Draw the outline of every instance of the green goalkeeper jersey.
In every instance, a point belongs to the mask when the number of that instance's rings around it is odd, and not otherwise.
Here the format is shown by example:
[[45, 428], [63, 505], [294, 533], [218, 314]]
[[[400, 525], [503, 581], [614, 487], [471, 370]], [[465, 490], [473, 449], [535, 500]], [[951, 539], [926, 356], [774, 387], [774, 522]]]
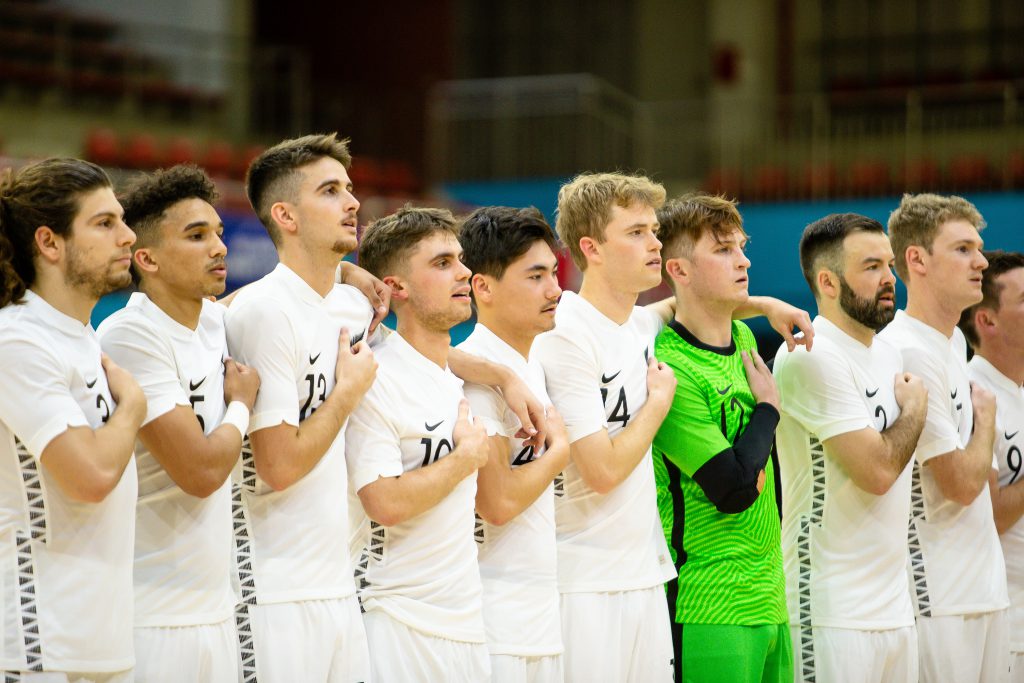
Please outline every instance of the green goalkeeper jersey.
[[679, 573], [677, 585], [669, 584], [670, 600], [675, 592], [675, 621], [680, 623], [746, 625], [780, 624], [788, 622], [780, 540], [780, 522], [775, 453], [765, 465], [765, 487], [749, 507], [735, 515], [720, 512], [692, 476], [717, 455], [729, 450], [746, 428], [756, 403], [747, 381], [740, 354], [742, 350], [756, 351], [756, 342], [747, 325], [733, 321], [731, 346], [721, 348], [704, 345], [677, 323], [665, 327], [657, 337], [654, 355], [673, 369], [678, 381], [672, 407], [653, 441], [653, 451], [659, 509], [666, 538]]

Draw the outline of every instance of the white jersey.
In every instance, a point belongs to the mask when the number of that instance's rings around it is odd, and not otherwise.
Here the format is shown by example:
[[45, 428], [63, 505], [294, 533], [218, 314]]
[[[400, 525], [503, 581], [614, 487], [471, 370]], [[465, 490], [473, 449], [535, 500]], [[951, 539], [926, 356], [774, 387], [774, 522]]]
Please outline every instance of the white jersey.
[[[540, 657], [562, 653], [562, 643], [557, 580], [554, 505], [554, 489], [551, 483], [532, 504], [503, 526], [496, 526], [478, 519], [479, 565], [483, 585], [484, 617], [489, 652], [493, 655], [516, 655], [522, 657]], [[509, 462], [513, 469], [544, 456], [514, 436], [522, 424], [494, 388], [466, 383], [465, 393], [475, 417], [484, 424], [490, 437], [496, 435], [508, 438], [510, 443]], [[545, 405], [551, 404], [546, 392], [543, 370], [536, 361], [528, 362], [514, 349], [479, 322], [469, 337], [459, 345], [460, 349], [495, 363], [507, 366], [525, 382], [535, 397]]]
[[71, 501], [39, 459], [49, 443], [72, 427], [100, 428], [116, 408], [101, 363], [101, 349], [92, 328], [60, 312], [30, 290], [23, 304], [12, 304], [0, 309], [0, 514], [0, 603], [2, 630], [0, 665], [4, 670], [107, 672], [122, 671], [133, 667], [132, 608], [132, 561], [137, 483], [134, 457], [130, 460], [115, 488], [98, 504]]
[[[326, 297], [320, 297], [304, 280], [281, 263], [270, 274], [242, 290], [229, 307], [226, 317], [228, 347], [233, 358], [256, 369], [262, 381], [249, 425], [249, 433], [285, 423], [297, 426], [320, 406], [334, 388], [340, 329], [347, 328], [354, 342], [364, 337], [374, 313], [367, 299], [354, 288], [336, 284]], [[236, 538], [243, 601], [250, 602], [254, 582], [256, 603], [261, 604], [347, 597], [355, 592], [349, 550], [348, 486], [344, 455], [345, 427], [310, 472], [283, 491], [276, 492], [258, 477], [251, 450], [243, 446], [237, 496], [247, 522], [247, 529], [236, 524], [236, 534], [251, 534], [251, 544], [242, 537]]]
[[[812, 353], [800, 348], [790, 353], [784, 344], [775, 356], [774, 371], [781, 398], [781, 418], [776, 434], [782, 485], [782, 543], [790, 620], [793, 625], [877, 631], [911, 626], [915, 623], [907, 572], [907, 526], [909, 521], [912, 459], [885, 495], [873, 495], [856, 486], [839, 463], [826, 455], [822, 442], [837, 436], [867, 428], [882, 432], [895, 422], [900, 413], [894, 392], [894, 378], [904, 367], [899, 352], [880, 338], [865, 346], [820, 315], [814, 321], [815, 339]], [[874, 453], [864, 453], [863, 457], [880, 457]]]
[[[999, 486], [1006, 486], [1024, 480], [1024, 461], [1021, 456], [1024, 443], [1024, 389], [999, 371], [984, 358], [976, 354], [967, 366], [970, 379], [994, 394], [996, 398], [996, 433], [994, 443], [994, 452], [998, 468]], [[1011, 647], [1014, 652], [1024, 652], [1024, 520], [1019, 520], [1001, 535], [1000, 539], [1006, 563], [1007, 580], [1010, 599], [1010, 635]]]
[[[135, 627], [200, 625], [218, 623], [232, 616], [235, 598], [231, 583], [230, 547], [232, 542], [230, 478], [209, 497], [199, 498], [185, 493], [173, 480], [140, 440], [135, 446], [139, 494], [136, 512], [135, 577]], [[207, 435], [219, 426], [225, 410], [223, 384], [226, 343], [223, 321], [226, 307], [204, 300], [197, 329], [191, 330], [172, 319], [143, 293], [133, 293], [126, 307], [108, 317], [97, 331], [103, 351], [135, 377], [147, 397], [147, 413], [144, 426], [179, 406], [191, 407]]]
[[[365, 573], [361, 579], [360, 597], [365, 611], [379, 610], [414, 630], [449, 640], [474, 643], [485, 643], [480, 580], [474, 536], [476, 472], [462, 480], [439, 504], [417, 516], [388, 528], [371, 521]], [[379, 478], [395, 477], [432, 464], [454, 450], [453, 431], [463, 393], [461, 379], [421, 355], [399, 333], [393, 333], [375, 349], [378, 369], [375, 382], [351, 416], [345, 451], [354, 491], [358, 491]]]
[[990, 491], [987, 485], [970, 505], [963, 506], [944, 497], [926, 461], [967, 446], [973, 427], [973, 414], [966, 360], [966, 341], [961, 331], [955, 327], [951, 338], [899, 310], [894, 320], [878, 336], [901, 351], [905, 370], [921, 378], [928, 391], [928, 409], [926, 421], [915, 452], [911, 499], [912, 516], [909, 531], [910, 567], [914, 605], [917, 614], [924, 617], [975, 614], [1007, 608], [1009, 602], [1003, 558], [993, 518]]
[[[555, 329], [538, 336], [531, 350], [531, 359], [536, 359], [544, 369], [548, 394], [564, 419], [571, 443], [605, 429], [612, 438], [627, 425], [632, 414], [641, 409], [647, 398], [647, 358], [653, 355], [653, 342], [662, 325], [656, 314], [637, 306], [624, 324], [616, 324], [583, 298], [571, 292], [565, 292], [557, 308]], [[568, 464], [562, 481], [556, 482], [556, 516], [559, 586], [561, 592], [598, 592], [635, 590], [659, 585], [676, 576], [660, 521], [650, 447], [647, 453], [626, 479], [607, 494], [598, 494], [585, 483], [575, 463]]]

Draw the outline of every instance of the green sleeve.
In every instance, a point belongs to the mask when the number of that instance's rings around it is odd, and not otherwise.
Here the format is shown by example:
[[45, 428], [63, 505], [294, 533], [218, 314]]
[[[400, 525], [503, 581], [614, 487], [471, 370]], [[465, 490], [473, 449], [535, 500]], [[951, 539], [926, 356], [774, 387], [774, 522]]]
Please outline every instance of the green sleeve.
[[712, 416], [709, 402], [704, 389], [686, 369], [677, 366], [669, 361], [677, 377], [677, 385], [672, 405], [653, 442], [655, 449], [665, 454], [682, 472], [691, 477], [710, 459], [732, 445], [722, 434], [720, 423]]

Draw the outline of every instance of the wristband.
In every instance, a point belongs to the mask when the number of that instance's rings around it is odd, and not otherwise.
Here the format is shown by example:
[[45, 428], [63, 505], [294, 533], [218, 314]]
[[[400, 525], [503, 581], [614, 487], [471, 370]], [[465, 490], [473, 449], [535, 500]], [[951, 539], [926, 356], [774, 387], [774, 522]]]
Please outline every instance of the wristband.
[[250, 416], [250, 412], [247, 406], [241, 401], [232, 401], [228, 406], [222, 420], [221, 425], [230, 425], [235, 427], [239, 432], [243, 439], [246, 435]]

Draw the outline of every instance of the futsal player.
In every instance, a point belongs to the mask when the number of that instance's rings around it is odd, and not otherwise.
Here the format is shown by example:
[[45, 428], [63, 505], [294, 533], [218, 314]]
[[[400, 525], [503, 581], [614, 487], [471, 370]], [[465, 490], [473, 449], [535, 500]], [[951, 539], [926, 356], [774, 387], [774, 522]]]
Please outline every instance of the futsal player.
[[749, 301], [749, 261], [744, 252], [747, 240], [740, 214], [731, 200], [707, 195], [691, 195], [667, 202], [657, 213], [663, 250], [665, 274], [676, 294], [676, 315], [656, 338], [655, 354], [674, 374], [677, 381], [671, 407], [653, 441], [662, 518], [679, 574], [672, 609], [677, 666], [676, 679], [690, 681], [778, 682], [792, 680], [792, 656], [787, 621], [779, 526], [778, 463], [773, 449], [780, 397], [771, 373], [758, 355], [754, 336], [744, 323], [732, 320], [737, 309]]
[[1024, 479], [1021, 475], [1024, 419], [1024, 328], [1024, 255], [1013, 252], [985, 252], [989, 265], [983, 273], [982, 301], [967, 309], [961, 318], [960, 327], [975, 353], [968, 365], [968, 374], [972, 381], [990, 391], [996, 398], [996, 415], [994, 453], [998, 468], [991, 471], [990, 484], [995, 520], [1005, 558], [1010, 602], [1010, 679], [1015, 682], [1024, 681], [1024, 572], [1021, 563], [1024, 558], [1024, 523], [1020, 522], [1024, 510]]
[[102, 168], [78, 159], [50, 159], [27, 166], [0, 181], [0, 380], [0, 514], [4, 635], [0, 645], [0, 668], [20, 680], [125, 682], [133, 680], [132, 605], [132, 562], [137, 484], [133, 447], [138, 429], [146, 413], [146, 397], [128, 373], [104, 356], [88, 320], [99, 297], [130, 284], [129, 265], [135, 236], [122, 219], [123, 211]]
[[[563, 681], [562, 644], [556, 564], [555, 525], [556, 493], [553, 481], [568, 464], [568, 438], [553, 407], [547, 407], [548, 439], [545, 449], [534, 448], [514, 436], [521, 425], [499, 394], [490, 388], [468, 383], [464, 390], [473, 414], [488, 430], [489, 458], [478, 474], [476, 505], [478, 516], [476, 535], [483, 592], [483, 615], [494, 682]], [[477, 321], [472, 333], [458, 348], [514, 369], [542, 402], [548, 403], [542, 367], [528, 359], [535, 335], [553, 329], [555, 312], [561, 290], [558, 284], [555, 234], [536, 208], [486, 207], [473, 212], [460, 226], [459, 241], [464, 251], [462, 259], [470, 271]]]
[[918, 680], [918, 648], [907, 568], [908, 559], [906, 530], [910, 514], [912, 457], [927, 412], [927, 392], [921, 379], [903, 371], [901, 354], [875, 334], [895, 317], [895, 277], [891, 269], [894, 257], [882, 224], [870, 218], [850, 213], [829, 215], [806, 226], [800, 242], [801, 268], [818, 306], [814, 352], [779, 350], [774, 362], [774, 373], [781, 396], [781, 419], [777, 434], [782, 486], [782, 540], [797, 681], [827, 680], [872, 683]]
[[233, 681], [238, 679], [237, 637], [234, 622], [235, 594], [231, 584], [230, 548], [233, 542], [230, 474], [237, 461], [259, 385], [257, 372], [228, 358], [224, 326], [226, 308], [207, 299], [223, 293], [227, 274], [221, 221], [213, 206], [217, 192], [205, 172], [194, 166], [178, 166], [143, 177], [122, 198], [126, 220], [138, 236], [133, 251], [133, 275], [138, 288], [125, 307], [108, 317], [98, 329], [102, 349], [141, 383], [149, 407], [135, 447], [139, 480], [134, 567], [136, 678], [147, 681]]
[[[556, 230], [583, 276], [579, 294], [565, 292], [557, 309], [555, 330], [538, 336], [531, 351], [544, 367], [548, 396], [563, 417], [570, 440], [571, 461], [564, 474], [563, 495], [556, 518], [566, 680], [671, 681], [675, 664], [663, 583], [676, 575], [659, 520], [650, 444], [672, 401], [675, 379], [670, 369], [654, 360], [653, 341], [660, 328], [673, 316], [673, 301], [637, 308], [637, 296], [661, 282], [661, 258], [656, 211], [665, 200], [665, 188], [641, 176], [604, 173], [579, 175], [560, 189]], [[794, 323], [809, 329], [808, 315], [774, 299], [751, 300], [741, 314], [769, 312], [772, 324], [791, 340]]]
[[445, 680], [450, 681], [489, 681], [490, 669], [482, 613], [481, 587], [474, 530], [477, 470], [488, 461], [487, 431], [477, 419], [470, 420], [461, 380], [449, 369], [450, 329], [471, 316], [469, 270], [462, 262], [455, 221], [448, 210], [405, 208], [366, 227], [360, 248], [360, 264], [392, 287], [391, 304], [398, 328], [374, 349], [380, 367], [375, 382], [353, 413], [345, 447], [352, 484], [371, 522], [367, 564], [360, 591], [375, 680], [386, 682]]
[[332, 135], [310, 135], [278, 143], [255, 159], [247, 172], [246, 188], [252, 206], [273, 241], [281, 261], [271, 273], [240, 291], [231, 304], [225, 318], [229, 355], [259, 372], [261, 386], [249, 425], [249, 448], [243, 448], [235, 514], [234, 552], [239, 571], [241, 602], [237, 617], [244, 679], [267, 681], [364, 681], [370, 677], [369, 658], [349, 554], [349, 528], [343, 425], [375, 377], [376, 362], [365, 341], [375, 311], [356, 288], [334, 283], [339, 259], [355, 248], [358, 207], [348, 172], [351, 159], [346, 143]]
[[901, 351], [905, 371], [921, 377], [928, 391], [927, 417], [915, 454], [909, 535], [910, 567], [919, 643], [920, 679], [925, 683], [954, 680], [962, 682], [1006, 680], [1009, 663], [1006, 572], [992, 512], [989, 481], [992, 468], [995, 406], [992, 394], [968, 380], [965, 337], [956, 325], [964, 309], [982, 300], [982, 280], [987, 261], [982, 252], [982, 217], [974, 206], [962, 198], [923, 194], [904, 196], [898, 208], [891, 214], [887, 225], [897, 272], [907, 287], [908, 304], [878, 336]]

